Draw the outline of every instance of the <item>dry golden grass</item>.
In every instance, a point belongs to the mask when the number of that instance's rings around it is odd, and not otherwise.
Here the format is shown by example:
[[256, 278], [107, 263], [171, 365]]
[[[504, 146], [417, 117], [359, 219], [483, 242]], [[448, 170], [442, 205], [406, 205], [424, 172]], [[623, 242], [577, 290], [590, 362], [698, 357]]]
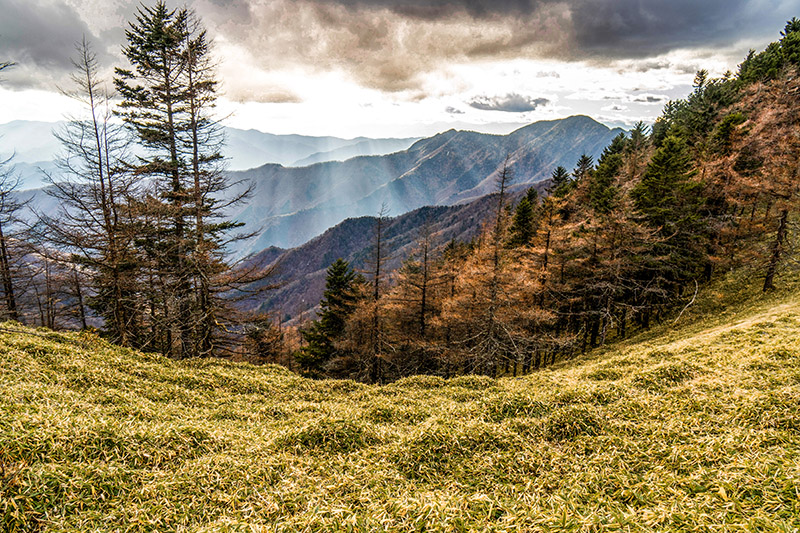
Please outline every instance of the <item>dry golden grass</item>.
[[178, 362], [114, 347], [91, 335], [45, 333], [46, 337], [0, 333], [0, 531], [19, 531], [796, 531], [800, 526], [800, 299], [794, 289], [727, 307], [737, 280], [711, 289], [701, 306], [686, 313], [678, 326], [665, 325], [635, 339], [525, 377], [513, 379], [415, 377], [378, 388], [347, 381], [318, 382], [301, 379], [280, 368], [204, 360]]

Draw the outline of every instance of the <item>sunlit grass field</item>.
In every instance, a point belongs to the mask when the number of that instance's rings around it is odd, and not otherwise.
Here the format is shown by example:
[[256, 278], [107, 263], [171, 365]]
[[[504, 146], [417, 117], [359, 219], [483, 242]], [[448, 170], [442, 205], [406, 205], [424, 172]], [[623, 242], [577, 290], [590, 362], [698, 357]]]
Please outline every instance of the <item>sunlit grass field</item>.
[[493, 379], [469, 376], [449, 380], [419, 376], [378, 388], [347, 381], [309, 381], [276, 367], [258, 367], [215, 360], [174, 361], [114, 347], [90, 334], [0, 332], [0, 531], [796, 531], [800, 526], [800, 297], [796, 284], [768, 297], [734, 279], [714, 286], [674, 324], [671, 320], [636, 338], [523, 378]]

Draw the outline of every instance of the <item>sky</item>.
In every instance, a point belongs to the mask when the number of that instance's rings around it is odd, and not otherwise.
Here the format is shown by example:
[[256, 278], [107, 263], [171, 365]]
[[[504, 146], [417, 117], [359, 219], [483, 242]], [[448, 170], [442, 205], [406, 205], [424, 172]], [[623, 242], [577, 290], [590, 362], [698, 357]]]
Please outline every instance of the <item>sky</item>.
[[[186, 5], [197, 13], [212, 37], [222, 88], [217, 111], [228, 126], [284, 134], [389, 137], [425, 136], [454, 127], [502, 134], [527, 123], [583, 113], [611, 126], [630, 126], [637, 121], [653, 122], [667, 101], [688, 95], [696, 71], [702, 68], [717, 76], [735, 70], [750, 48], [759, 50], [777, 38], [787, 19], [800, 15], [799, 0], [308, 0], [187, 0]], [[125, 29], [141, 3], [130, 0], [0, 0], [0, 61], [15, 61], [16, 67], [3, 72], [0, 82], [0, 124], [15, 120], [58, 121], [77, 110], [76, 105], [58, 92], [69, 88], [75, 44], [85, 36], [93, 45], [110, 85], [114, 66], [125, 66], [120, 51], [125, 42]], [[168, 0], [170, 8], [184, 4]]]

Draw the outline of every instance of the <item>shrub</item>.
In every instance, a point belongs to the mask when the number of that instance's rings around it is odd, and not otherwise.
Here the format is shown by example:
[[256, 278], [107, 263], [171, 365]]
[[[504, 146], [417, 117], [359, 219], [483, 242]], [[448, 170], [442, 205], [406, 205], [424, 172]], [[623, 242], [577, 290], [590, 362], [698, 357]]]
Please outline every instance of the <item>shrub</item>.
[[551, 409], [549, 405], [522, 394], [514, 394], [512, 395], [502, 396], [495, 398], [485, 404], [483, 409], [488, 419], [495, 421], [501, 421], [508, 418], [525, 417], [538, 417], [547, 414]]
[[409, 478], [428, 478], [447, 473], [457, 464], [482, 453], [496, 453], [510, 449], [513, 445], [516, 435], [501, 426], [477, 422], [455, 427], [448, 427], [441, 425], [429, 425], [401, 444], [400, 451], [395, 457], [399, 470]]
[[571, 440], [581, 436], [592, 436], [601, 433], [605, 425], [604, 420], [596, 410], [582, 406], [566, 406], [552, 413], [546, 420], [544, 426], [544, 435], [546, 439], [553, 441]]
[[643, 388], [655, 390], [665, 387], [670, 387], [678, 385], [699, 375], [699, 369], [695, 366], [691, 364], [683, 362], [668, 362], [655, 367], [653, 369], [643, 372], [634, 379], [635, 383]]
[[288, 431], [276, 439], [276, 445], [281, 448], [300, 450], [314, 450], [335, 453], [348, 453], [377, 444], [381, 441], [374, 431], [362, 423], [345, 419], [335, 419], [326, 418], [315, 420], [298, 429]]

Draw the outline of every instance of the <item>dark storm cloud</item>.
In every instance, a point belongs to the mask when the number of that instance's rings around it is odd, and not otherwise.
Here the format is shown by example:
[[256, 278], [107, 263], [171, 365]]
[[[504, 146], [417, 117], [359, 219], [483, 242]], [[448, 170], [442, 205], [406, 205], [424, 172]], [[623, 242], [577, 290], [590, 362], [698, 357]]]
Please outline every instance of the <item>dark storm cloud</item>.
[[[568, 53], [581, 58], [632, 58], [651, 57], [678, 48], [705, 46], [730, 45], [733, 39], [777, 34], [783, 21], [796, 14], [787, 3], [776, 0], [448, 0], [442, 1], [404, 0], [323, 0], [327, 3], [337, 3], [353, 9], [385, 9], [419, 18], [434, 20], [449, 17], [462, 12], [479, 19], [507, 17], [537, 22], [536, 15], [543, 10], [560, 6], [568, 12], [570, 21], [568, 44]], [[527, 42], [528, 38], [516, 34], [511, 42]], [[534, 34], [538, 28], [533, 26], [526, 28]]]
[[342, 5], [351, 10], [384, 9], [420, 19], [439, 20], [463, 13], [479, 19], [503, 17], [529, 18], [546, 8], [562, 5], [570, 14], [573, 52], [580, 55], [597, 55], [601, 57], [645, 57], [666, 52], [677, 47], [729, 43], [731, 35], [741, 36], [759, 34], [768, 31], [778, 32], [776, 24], [794, 13], [769, 13], [782, 5], [778, 0], [452, 0], [436, 1], [414, 0], [313, 0], [319, 3]]
[[664, 101], [668, 100], [668, 97], [659, 95], [642, 95], [636, 97], [632, 99], [633, 102], [642, 103], [652, 104], [664, 102]]
[[549, 100], [545, 98], [533, 98], [514, 93], [510, 93], [503, 96], [496, 96], [492, 97], [484, 96], [478, 97], [469, 102], [468, 105], [479, 110], [510, 112], [521, 113], [536, 110], [537, 108], [548, 104]]
[[[83, 36], [92, 41], [98, 40], [89, 28], [72, 8], [60, 1], [42, 0], [0, 0], [0, 60], [8, 60], [16, 62], [17, 66], [8, 73], [5, 82], [7, 86], [27, 87], [34, 86], [45, 87], [50, 83], [63, 81], [67, 73], [72, 71], [70, 57], [75, 56], [75, 45]], [[101, 58], [105, 58], [105, 54], [99, 49], [98, 54]]]
[[225, 14], [222, 30], [228, 38], [262, 54], [261, 64], [271, 67], [289, 61], [324, 70], [333, 67], [345, 70], [362, 85], [392, 92], [421, 89], [422, 75], [457, 62], [518, 58], [548, 58], [571, 61], [586, 60], [602, 63], [620, 59], [650, 60], [642, 69], [665, 68], [665, 64], [651, 59], [675, 49], [729, 47], [741, 39], [776, 37], [784, 19], [795, 14], [776, 0], [451, 0], [435, 2], [419, 0], [297, 0], [278, 8], [287, 0], [231, 1], [227, 15], [217, 4], [222, 0], [204, 0], [208, 13]]
[[[712, 46], [722, 43], [731, 44], [731, 40], [751, 35], [763, 29], [764, 17], [755, 19], [748, 15], [749, 7], [760, 2], [749, 0], [677, 0], [657, 1], [627, 0], [579, 0], [571, 3], [575, 50], [579, 55], [619, 58], [651, 57], [674, 49], [698, 46]], [[766, 28], [777, 33], [777, 27]]]
[[[620, 59], [650, 61], [642, 69], [663, 68], [651, 59], [674, 49], [729, 47], [738, 40], [776, 38], [786, 19], [798, 14], [790, 2], [773, 0], [245, 0], [187, 0], [188, 7], [196, 9], [214, 37], [247, 50], [253, 67], [267, 71], [298, 67], [320, 71], [341, 70], [362, 85], [385, 91], [419, 91], [424, 81], [423, 75], [454, 63], [513, 58], [542, 58], [604, 62]], [[20, 86], [48, 86], [68, 72], [74, 43], [85, 33], [94, 43], [103, 63], [119, 63], [119, 49], [124, 40], [124, 27], [139, 5], [139, 0], [0, 0], [0, 60], [12, 60], [20, 64], [5, 81]], [[236, 78], [225, 79], [229, 96], [238, 99]], [[166, 0], [174, 8], [184, 0]]]

